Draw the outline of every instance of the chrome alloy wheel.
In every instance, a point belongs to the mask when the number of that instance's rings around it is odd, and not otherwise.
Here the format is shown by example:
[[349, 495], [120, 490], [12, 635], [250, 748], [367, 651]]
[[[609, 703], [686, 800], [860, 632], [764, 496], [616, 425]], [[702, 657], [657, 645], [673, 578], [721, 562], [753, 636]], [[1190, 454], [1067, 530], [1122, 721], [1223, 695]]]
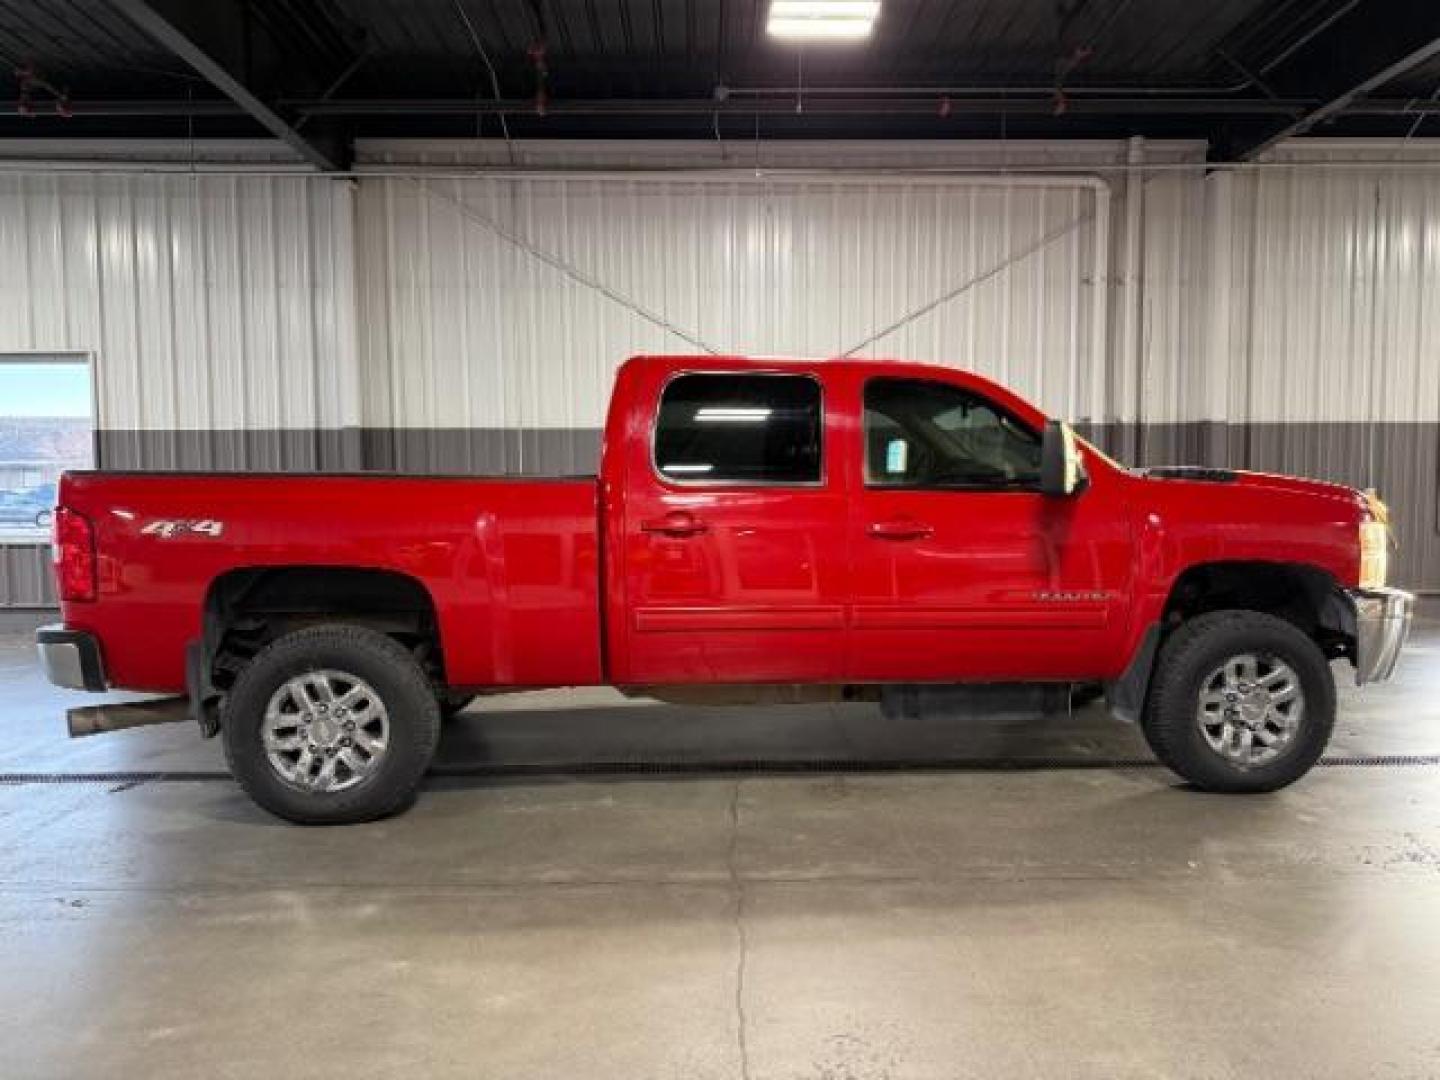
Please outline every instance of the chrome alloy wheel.
[[1294, 740], [1304, 719], [1304, 697], [1298, 674], [1287, 664], [1275, 656], [1243, 652], [1224, 661], [1202, 681], [1196, 712], [1196, 723], [1209, 746], [1232, 764], [1244, 769], [1266, 765], [1281, 755]]
[[269, 699], [262, 726], [262, 737], [269, 764], [288, 783], [307, 792], [338, 792], [354, 786], [374, 772], [387, 750], [390, 726], [387, 708], [374, 688], [360, 677], [342, 671], [325, 669], [303, 673], [284, 682]]

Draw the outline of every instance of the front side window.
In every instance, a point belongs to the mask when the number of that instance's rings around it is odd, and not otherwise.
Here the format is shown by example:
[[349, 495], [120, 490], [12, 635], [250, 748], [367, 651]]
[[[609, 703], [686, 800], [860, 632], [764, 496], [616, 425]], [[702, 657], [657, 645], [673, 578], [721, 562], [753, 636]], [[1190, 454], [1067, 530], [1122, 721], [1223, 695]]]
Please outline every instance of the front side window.
[[1041, 447], [1038, 435], [977, 394], [949, 384], [926, 380], [882, 378], [869, 381], [864, 391], [865, 475], [867, 486], [886, 487], [980, 489], [1024, 489], [1039, 485]]
[[805, 375], [727, 374], [681, 374], [664, 388], [655, 431], [654, 460], [658, 472], [671, 481], [803, 484], [821, 481], [821, 391], [817, 380]]

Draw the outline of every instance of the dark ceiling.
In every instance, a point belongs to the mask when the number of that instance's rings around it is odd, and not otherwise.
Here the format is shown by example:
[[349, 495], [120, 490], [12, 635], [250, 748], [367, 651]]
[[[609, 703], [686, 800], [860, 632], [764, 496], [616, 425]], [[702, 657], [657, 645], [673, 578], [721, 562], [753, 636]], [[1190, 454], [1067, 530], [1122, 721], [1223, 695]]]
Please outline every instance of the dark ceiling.
[[1440, 0], [885, 0], [873, 37], [864, 44], [798, 47], [769, 41], [763, 27], [769, 0], [36, 0], [0, 0], [0, 56], [9, 72], [0, 136], [281, 136], [321, 167], [344, 167], [356, 136], [669, 137], [1084, 137], [1130, 135], [1208, 138], [1219, 161], [1252, 156], [1283, 135], [1394, 136], [1440, 134]]

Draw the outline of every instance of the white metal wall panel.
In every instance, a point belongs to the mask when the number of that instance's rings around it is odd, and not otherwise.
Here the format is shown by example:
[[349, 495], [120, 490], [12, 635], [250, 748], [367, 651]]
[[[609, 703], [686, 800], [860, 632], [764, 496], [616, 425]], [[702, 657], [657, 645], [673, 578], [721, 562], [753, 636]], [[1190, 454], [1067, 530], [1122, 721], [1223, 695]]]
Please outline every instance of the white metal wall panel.
[[1132, 382], [1122, 383], [1109, 415], [1113, 418], [1154, 424], [1210, 419], [1206, 414], [1205, 321], [1205, 195], [1203, 178], [1195, 172], [1148, 174], [1136, 179], [1144, 200], [1141, 229], [1141, 310], [1137, 328], [1139, 360]]
[[356, 423], [352, 216], [349, 189], [343, 182], [283, 177], [115, 175], [0, 175], [0, 351], [87, 351], [95, 355], [101, 427], [110, 430], [335, 429]]
[[[761, 355], [836, 356], [897, 323], [904, 324], [858, 352], [956, 364], [991, 374], [1058, 411], [1080, 411], [1090, 374], [1096, 185], [1064, 179], [890, 178], [710, 179], [652, 176], [363, 180], [359, 197], [359, 270], [367, 311], [360, 344], [367, 427], [595, 428], [601, 423], [613, 367], [634, 352], [697, 352], [697, 347], [590, 285], [596, 281], [717, 351]], [[908, 322], [905, 317], [951, 293], [957, 295]], [[552, 265], [557, 259], [589, 281], [579, 283]]]
[[1229, 418], [1253, 421], [1440, 421], [1440, 187], [1436, 174], [1377, 164], [1363, 169], [1277, 169], [1238, 178], [1231, 253], [1237, 268], [1228, 281], [1237, 327]]
[[1440, 590], [1440, 182], [1433, 145], [1407, 146], [1384, 154], [1372, 146], [1360, 153], [1374, 159], [1357, 167], [1355, 147], [1324, 143], [1273, 155], [1267, 168], [1237, 177], [1210, 179], [1227, 192], [1211, 222], [1226, 273], [1214, 275], [1212, 306], [1228, 319], [1211, 331], [1229, 346], [1228, 357], [1211, 348], [1211, 380], [1226, 384], [1223, 419], [1230, 424], [1230, 458], [1238, 464], [1377, 488], [1391, 505], [1400, 541], [1398, 580], [1412, 587]]

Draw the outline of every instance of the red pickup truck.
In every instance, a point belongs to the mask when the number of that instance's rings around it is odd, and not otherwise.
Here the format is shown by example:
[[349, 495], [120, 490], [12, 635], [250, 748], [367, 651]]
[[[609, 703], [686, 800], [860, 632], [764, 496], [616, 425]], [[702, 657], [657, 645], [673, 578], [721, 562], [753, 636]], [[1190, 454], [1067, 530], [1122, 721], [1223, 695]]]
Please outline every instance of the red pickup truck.
[[1346, 657], [1360, 683], [1389, 678], [1409, 626], [1413, 597], [1385, 586], [1389, 539], [1385, 507], [1374, 496], [1334, 484], [1218, 469], [1125, 469], [1001, 386], [951, 368], [884, 362], [640, 356], [621, 366], [608, 416], [598, 479], [69, 473], [60, 484], [54, 546], [64, 622], [37, 634], [51, 681], [93, 691], [122, 688], [182, 694], [205, 735], [221, 734], [234, 776], [260, 805], [295, 822], [352, 822], [391, 813], [410, 800], [432, 757], [443, 715], [473, 696], [506, 689], [601, 684], [683, 700], [744, 700], [872, 697], [898, 684], [1103, 683], [1113, 712], [1138, 721], [1161, 761], [1203, 790], [1267, 791], [1295, 781], [1317, 761], [1332, 730], [1336, 700], [1329, 659]]

